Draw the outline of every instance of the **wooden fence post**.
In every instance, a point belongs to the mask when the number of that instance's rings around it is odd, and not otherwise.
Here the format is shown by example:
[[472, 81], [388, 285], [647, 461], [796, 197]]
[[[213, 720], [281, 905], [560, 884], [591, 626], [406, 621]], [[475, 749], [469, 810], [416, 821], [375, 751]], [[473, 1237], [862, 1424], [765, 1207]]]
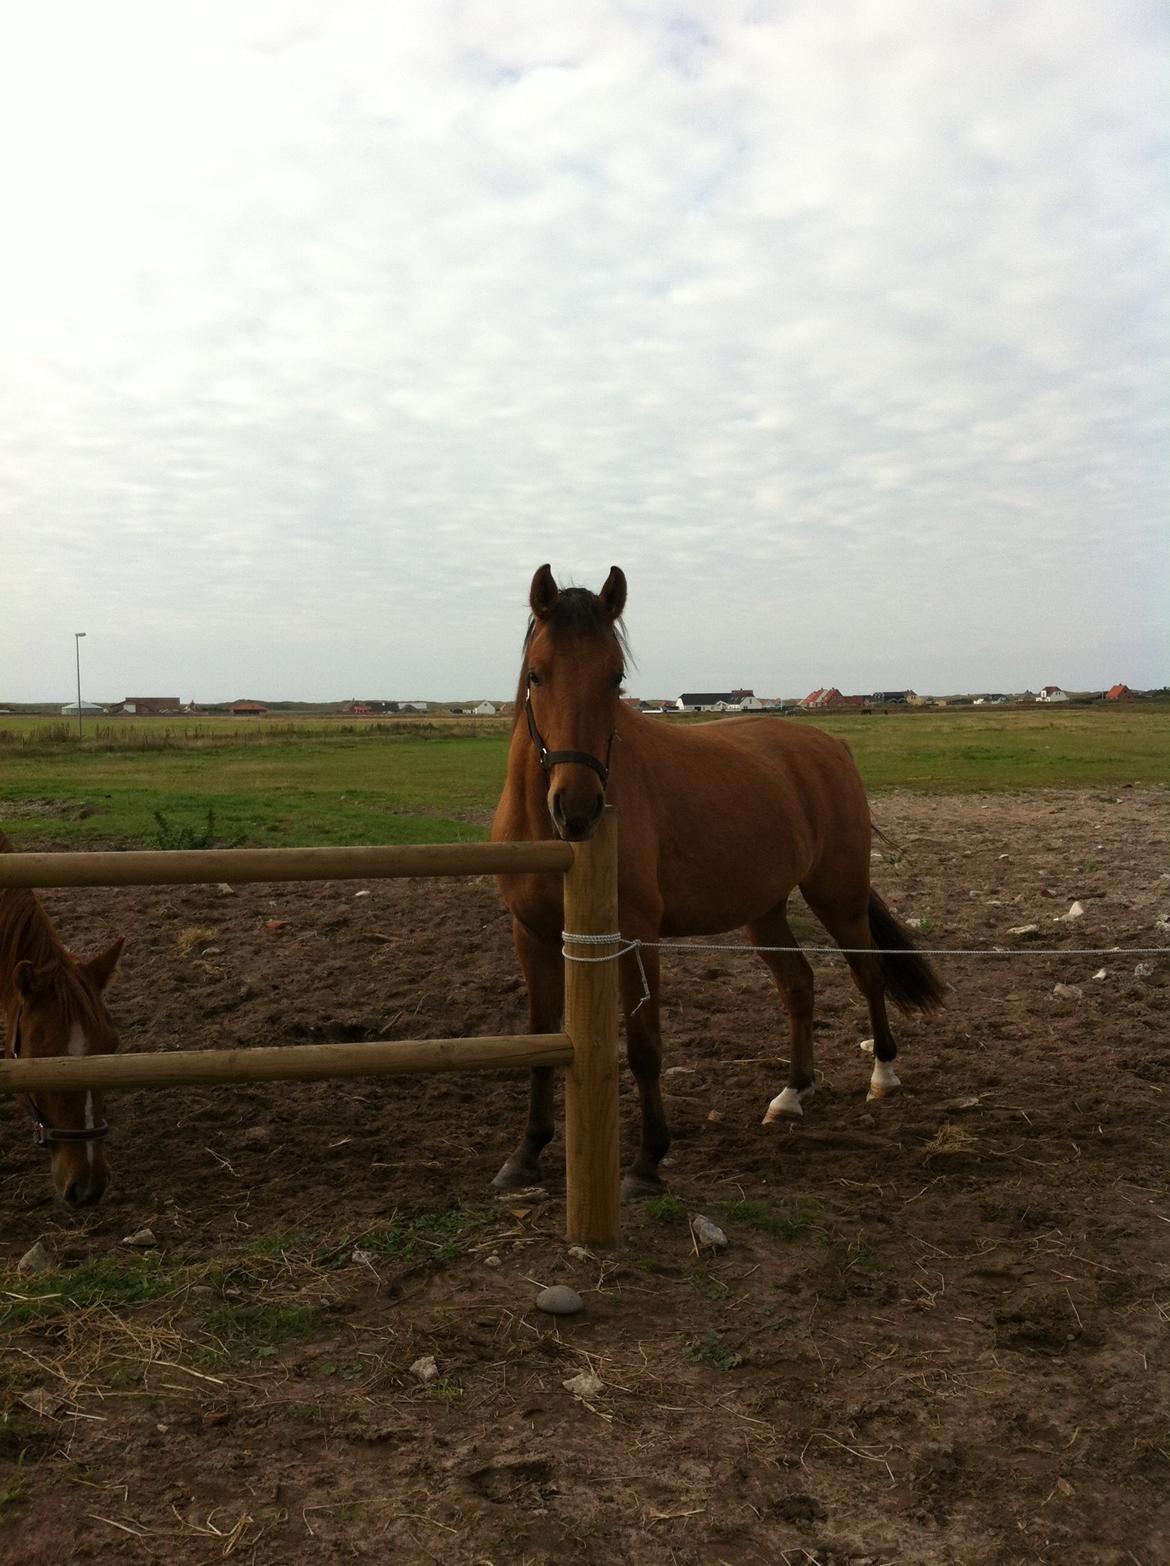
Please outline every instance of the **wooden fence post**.
[[[573, 1058], [567, 1069], [565, 1093], [566, 1196], [567, 1239], [572, 1243], [613, 1246], [619, 1239], [619, 1164], [618, 961], [565, 961], [565, 1031], [573, 1043]], [[574, 862], [564, 878], [564, 930], [573, 934], [599, 935], [618, 932], [617, 821], [613, 807], [606, 807], [601, 825], [590, 840], [573, 844]], [[571, 957], [613, 958], [620, 948], [616, 941], [595, 945], [566, 945]]]

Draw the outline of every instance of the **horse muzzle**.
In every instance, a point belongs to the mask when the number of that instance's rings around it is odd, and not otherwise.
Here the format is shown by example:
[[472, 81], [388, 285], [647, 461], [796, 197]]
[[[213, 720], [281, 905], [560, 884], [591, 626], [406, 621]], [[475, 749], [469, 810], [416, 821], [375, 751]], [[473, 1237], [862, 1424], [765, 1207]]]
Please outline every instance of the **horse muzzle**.
[[604, 813], [605, 801], [604, 793], [600, 792], [584, 797], [563, 790], [549, 790], [548, 805], [554, 829], [562, 840], [572, 842], [583, 841], [593, 836], [600, 824]]

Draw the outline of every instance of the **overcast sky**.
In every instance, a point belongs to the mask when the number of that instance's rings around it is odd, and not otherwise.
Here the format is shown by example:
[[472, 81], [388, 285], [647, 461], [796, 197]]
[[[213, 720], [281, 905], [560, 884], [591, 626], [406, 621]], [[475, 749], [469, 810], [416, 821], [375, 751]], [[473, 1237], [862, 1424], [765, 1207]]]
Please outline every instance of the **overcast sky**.
[[833, 684], [845, 691], [1140, 687], [1170, 681], [1167, 515], [1167, 11], [1154, 0], [651, 3], [138, 4], [46, 3], [5, 8], [0, 25], [0, 701], [68, 700], [74, 692], [74, 632], [82, 629], [82, 694], [99, 701], [162, 693], [212, 700], [508, 696], [514, 690], [530, 575], [546, 559], [560, 579], [598, 588], [612, 563], [628, 573], [633, 695], [746, 686], [767, 697]]

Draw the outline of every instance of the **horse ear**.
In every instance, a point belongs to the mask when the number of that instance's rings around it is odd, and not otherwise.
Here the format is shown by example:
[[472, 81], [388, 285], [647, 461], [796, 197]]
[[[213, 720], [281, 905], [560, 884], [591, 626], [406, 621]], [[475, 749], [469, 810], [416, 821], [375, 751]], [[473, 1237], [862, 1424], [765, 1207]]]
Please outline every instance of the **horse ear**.
[[598, 597], [603, 611], [610, 622], [616, 621], [623, 613], [627, 596], [627, 582], [623, 571], [618, 566], [613, 566]]
[[533, 578], [530, 593], [530, 607], [535, 618], [541, 621], [546, 620], [552, 612], [559, 596], [559, 590], [551, 572], [550, 565], [546, 563], [539, 568]]
[[37, 994], [39, 987], [35, 970], [31, 962], [27, 960], [21, 960], [16, 965], [13, 971], [13, 977], [15, 988], [22, 1000], [26, 1002], [33, 1000]]
[[109, 984], [113, 976], [123, 949], [125, 938], [120, 936], [109, 948], [82, 965], [84, 971], [94, 983], [99, 991], [103, 991]]

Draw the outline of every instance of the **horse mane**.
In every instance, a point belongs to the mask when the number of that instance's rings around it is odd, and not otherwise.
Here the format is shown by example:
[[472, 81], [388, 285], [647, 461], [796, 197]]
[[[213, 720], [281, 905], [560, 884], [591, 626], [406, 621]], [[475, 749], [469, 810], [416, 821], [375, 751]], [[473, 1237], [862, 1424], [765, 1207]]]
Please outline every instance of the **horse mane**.
[[[599, 596], [586, 588], [568, 587], [560, 590], [551, 612], [543, 624], [555, 635], [602, 638], [611, 633], [618, 644], [627, 667], [633, 661], [623, 622], [611, 623], [602, 610]], [[516, 697], [513, 710], [514, 725], [522, 715], [528, 686], [526, 658], [522, 658]], [[522, 653], [526, 654], [536, 630], [537, 620], [530, 616], [522, 645]]]
[[[38, 982], [49, 998], [71, 1016], [88, 1023], [100, 1023], [99, 1002], [92, 985], [83, 978], [76, 959], [57, 934], [35, 891], [28, 888], [0, 887], [0, 1004], [8, 1004], [16, 966], [21, 961], [28, 960], [36, 970]], [[13, 846], [5, 834], [0, 830], [0, 853], [14, 853]]]

